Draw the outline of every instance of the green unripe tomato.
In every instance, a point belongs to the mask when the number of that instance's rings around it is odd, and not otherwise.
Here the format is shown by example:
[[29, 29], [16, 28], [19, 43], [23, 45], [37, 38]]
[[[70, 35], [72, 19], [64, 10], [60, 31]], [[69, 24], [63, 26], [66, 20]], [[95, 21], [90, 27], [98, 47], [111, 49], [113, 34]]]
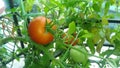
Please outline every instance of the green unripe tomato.
[[77, 49], [71, 48], [70, 51], [70, 56], [73, 61], [79, 63], [83, 63], [81, 64], [85, 65], [88, 59], [88, 55], [87, 52], [84, 47], [80, 46], [73, 46]]

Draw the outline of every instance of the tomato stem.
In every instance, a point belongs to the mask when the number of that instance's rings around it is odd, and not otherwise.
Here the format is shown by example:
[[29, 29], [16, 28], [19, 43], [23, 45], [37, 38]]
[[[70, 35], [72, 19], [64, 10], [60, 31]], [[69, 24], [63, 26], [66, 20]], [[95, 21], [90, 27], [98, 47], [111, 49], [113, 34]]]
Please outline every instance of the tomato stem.
[[80, 31], [79, 31], [76, 36], [72, 43], [70, 44], [73, 45], [74, 43], [77, 39], [79, 35]]
[[25, 8], [24, 7], [23, 0], [20, 0], [21, 5], [22, 15], [25, 16], [26, 14], [25, 9], [24, 11]]
[[61, 61], [64, 61], [67, 57], [69, 53], [69, 49], [70, 49], [69, 47], [61, 59]]
[[61, 63], [62, 62], [56, 59], [53, 60], [58, 63], [61, 67], [61, 68], [65, 68], [65, 66]]
[[14, 40], [26, 41], [25, 38], [21, 37], [20, 37], [8, 37], [0, 40], [0, 45], [6, 44], [7, 43], [13, 40]]

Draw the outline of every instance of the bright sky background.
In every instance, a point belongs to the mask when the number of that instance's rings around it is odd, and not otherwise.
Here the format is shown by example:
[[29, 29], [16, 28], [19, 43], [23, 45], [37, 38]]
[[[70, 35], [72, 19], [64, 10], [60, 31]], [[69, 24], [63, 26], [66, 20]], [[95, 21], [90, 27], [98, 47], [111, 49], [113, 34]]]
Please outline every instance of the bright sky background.
[[0, 0], [0, 10], [4, 5], [4, 4], [3, 0]]

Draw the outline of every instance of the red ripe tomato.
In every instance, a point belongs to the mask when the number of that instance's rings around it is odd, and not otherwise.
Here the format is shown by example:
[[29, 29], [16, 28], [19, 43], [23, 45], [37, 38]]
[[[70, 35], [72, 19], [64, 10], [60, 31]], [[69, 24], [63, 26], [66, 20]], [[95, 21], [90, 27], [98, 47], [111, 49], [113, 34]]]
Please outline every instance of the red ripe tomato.
[[[28, 33], [31, 39], [35, 42], [39, 44], [45, 45], [53, 41], [54, 37], [52, 33], [51, 35], [51, 33], [46, 31], [46, 24], [51, 22], [50, 19], [45, 18], [47, 17], [40, 16], [35, 18], [29, 23], [28, 28]], [[53, 26], [52, 29], [55, 29], [55, 26]]]

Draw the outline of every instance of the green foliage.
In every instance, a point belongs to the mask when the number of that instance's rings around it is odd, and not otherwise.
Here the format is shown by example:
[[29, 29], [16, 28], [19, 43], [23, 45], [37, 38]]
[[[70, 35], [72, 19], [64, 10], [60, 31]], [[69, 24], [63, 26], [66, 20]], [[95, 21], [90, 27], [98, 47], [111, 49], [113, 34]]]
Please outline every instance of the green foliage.
[[34, 0], [26, 0], [24, 6], [25, 4], [25, 8], [26, 12], [27, 12], [31, 11], [34, 3]]
[[70, 23], [68, 29], [69, 27], [68, 31], [68, 34], [72, 34], [76, 31], [76, 27], [75, 22], [72, 22]]
[[110, 2], [108, 1], [106, 1], [104, 9], [104, 15], [106, 15], [108, 13], [110, 5]]
[[108, 25], [108, 21], [106, 17], [102, 17], [102, 24], [104, 25]]
[[102, 40], [97, 44], [96, 50], [99, 54], [101, 51], [101, 49], [103, 45], [105, 40], [104, 39], [100, 39]]
[[87, 45], [88, 45], [92, 54], [94, 54], [95, 53], [95, 49], [94, 44], [92, 40], [93, 39], [88, 39], [87, 41]]
[[101, 5], [100, 7], [98, 3], [94, 3], [92, 6], [93, 8], [96, 12], [100, 12], [100, 9]]

